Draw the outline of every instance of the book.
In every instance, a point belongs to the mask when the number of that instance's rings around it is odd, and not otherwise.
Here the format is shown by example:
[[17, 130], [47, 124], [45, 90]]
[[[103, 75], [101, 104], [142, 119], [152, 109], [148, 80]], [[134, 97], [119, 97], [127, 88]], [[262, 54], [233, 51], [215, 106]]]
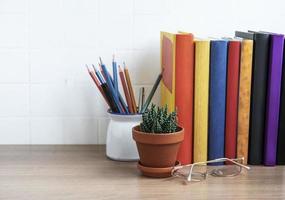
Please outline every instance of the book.
[[176, 38], [174, 34], [163, 32], [162, 31], [160, 35], [161, 45], [161, 69], [163, 73], [162, 75], [161, 92], [161, 106], [163, 106], [167, 105], [169, 113], [175, 110], [175, 44]]
[[182, 164], [188, 164], [192, 162], [192, 146], [193, 124], [193, 103], [194, 65], [194, 43], [192, 34], [184, 33], [175, 34], [163, 32], [161, 32], [161, 63], [162, 73], [161, 96], [161, 102], [162, 106], [167, 104], [169, 113], [175, 110], [177, 110], [178, 124], [184, 128], [184, 140], [180, 146], [177, 158]]
[[283, 50], [283, 67], [282, 74], [281, 93], [280, 104], [279, 123], [278, 139], [277, 143], [277, 164], [280, 165], [285, 165], [285, 153], [284, 155], [285, 149], [285, 50]]
[[270, 35], [265, 33], [255, 32], [244, 32], [236, 31], [234, 36], [248, 39], [252, 39], [254, 42], [253, 63], [252, 70], [252, 76], [251, 99], [250, 124], [249, 147], [248, 163], [254, 165], [259, 165], [263, 164], [263, 155], [265, 120], [266, 99], [267, 83], [268, 63], [268, 59], [269, 39]]
[[227, 40], [212, 40], [210, 44], [211, 45], [210, 50], [210, 89], [209, 93], [210, 95], [209, 100], [210, 98], [209, 107], [209, 122], [208, 145], [208, 160], [224, 157], [224, 146], [225, 124], [226, 86], [227, 70]]
[[194, 94], [194, 131], [193, 135], [194, 139], [193, 144], [193, 162], [200, 162], [207, 161], [208, 129], [208, 109], [209, 87], [209, 82], [210, 60], [210, 40], [195, 40], [195, 67], [194, 72], [195, 70]]
[[241, 45], [240, 65], [239, 88], [238, 113], [237, 140], [237, 157], [244, 157], [244, 164], [247, 164], [248, 156], [249, 133], [250, 108], [251, 94], [251, 87], [252, 67], [253, 45], [253, 40], [243, 39], [242, 38]]
[[226, 107], [225, 142], [225, 157], [233, 159], [236, 158], [237, 133], [238, 102], [239, 80], [239, 75], [240, 53], [240, 41], [236, 40], [228, 40], [228, 46], [227, 69], [227, 80], [226, 103]]
[[284, 36], [280, 34], [270, 34], [270, 50], [269, 63], [268, 76], [267, 97], [266, 112], [265, 129], [264, 152], [264, 165], [271, 166], [276, 165], [276, 157], [278, 130], [279, 113], [281, 85], [281, 81], [283, 56]]
[[184, 128], [184, 139], [180, 146], [178, 153], [177, 159], [183, 164], [187, 164], [192, 163], [192, 149], [193, 127], [193, 111], [194, 77], [194, 46], [193, 35], [189, 33], [190, 34], [176, 34], [176, 46], [175, 57], [175, 106], [177, 113], [178, 121], [178, 125]]

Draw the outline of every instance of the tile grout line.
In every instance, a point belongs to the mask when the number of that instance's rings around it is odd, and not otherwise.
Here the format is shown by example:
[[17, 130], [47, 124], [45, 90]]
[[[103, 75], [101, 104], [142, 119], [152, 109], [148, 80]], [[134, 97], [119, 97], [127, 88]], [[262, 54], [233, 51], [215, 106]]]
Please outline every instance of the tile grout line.
[[29, 96], [28, 94], [29, 100], [28, 98], [29, 118], [28, 116], [29, 122], [29, 143], [31, 146], [32, 142], [32, 138], [31, 117], [31, 81], [31, 73], [32, 75], [31, 68], [31, 36], [30, 38], [31, 30], [31, 0], [29, 0], [28, 2], [27, 0], [26, 11], [27, 11], [26, 14], [27, 26], [26, 24], [27, 32], [27, 46], [26, 50], [28, 55], [29, 77], [28, 85], [29, 91]]

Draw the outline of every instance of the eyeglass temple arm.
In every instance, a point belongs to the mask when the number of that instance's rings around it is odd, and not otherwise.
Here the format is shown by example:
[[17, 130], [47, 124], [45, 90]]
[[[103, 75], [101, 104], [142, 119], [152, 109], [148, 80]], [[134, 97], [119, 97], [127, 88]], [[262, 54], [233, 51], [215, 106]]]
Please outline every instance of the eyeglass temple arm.
[[244, 161], [244, 157], [240, 157], [242, 158], [231, 159], [227, 158], [223, 158], [215, 159], [217, 163], [217, 160], [224, 161], [228, 161], [233, 163], [248, 170], [250, 170], [250, 167], [245, 165], [238, 162], [236, 161], [240, 160]]

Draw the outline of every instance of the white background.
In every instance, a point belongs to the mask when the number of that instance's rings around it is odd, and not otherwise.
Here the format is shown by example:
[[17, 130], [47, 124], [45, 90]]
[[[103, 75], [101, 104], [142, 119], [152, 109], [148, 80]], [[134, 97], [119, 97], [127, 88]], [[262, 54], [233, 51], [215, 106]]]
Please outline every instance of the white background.
[[[284, 1], [242, 0], [194, 0], [88, 0], [0, 0], [0, 144], [90, 144], [105, 143], [107, 122], [106, 106], [87, 73], [84, 64], [98, 63], [98, 55], [110, 66], [112, 53], [115, 53], [119, 63], [126, 62], [129, 67], [132, 81], [136, 88], [143, 86], [150, 88], [159, 72], [159, 34], [160, 30], [173, 31], [189, 31], [198, 36], [233, 36], [235, 30], [265, 30], [275, 32], [285, 33], [285, 6]], [[157, 94], [155, 102], [160, 98]]]

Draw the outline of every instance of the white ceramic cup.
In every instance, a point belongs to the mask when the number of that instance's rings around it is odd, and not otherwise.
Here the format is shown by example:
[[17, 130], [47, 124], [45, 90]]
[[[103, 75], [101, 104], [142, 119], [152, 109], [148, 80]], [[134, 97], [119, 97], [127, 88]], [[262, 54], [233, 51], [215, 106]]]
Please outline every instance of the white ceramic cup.
[[110, 120], [107, 131], [106, 149], [106, 153], [107, 157], [113, 160], [124, 161], [136, 161], [140, 158], [139, 157], [137, 150], [136, 144], [132, 137], [132, 128], [137, 125], [142, 121], [142, 115], [138, 114], [126, 115], [108, 112], [108, 114], [110, 118]]

